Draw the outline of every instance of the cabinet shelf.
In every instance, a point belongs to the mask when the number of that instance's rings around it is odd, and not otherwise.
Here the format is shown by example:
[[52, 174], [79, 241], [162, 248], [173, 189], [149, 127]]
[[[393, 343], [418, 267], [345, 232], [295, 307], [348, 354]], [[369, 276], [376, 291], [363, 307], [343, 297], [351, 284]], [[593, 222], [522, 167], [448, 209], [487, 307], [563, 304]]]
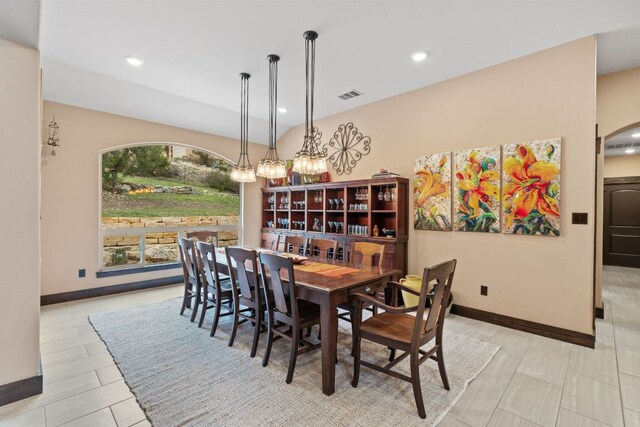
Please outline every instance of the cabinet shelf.
[[[332, 239], [339, 242], [339, 253], [347, 259], [351, 256], [353, 244], [359, 241], [373, 242], [385, 245], [385, 254], [383, 264], [389, 267], [394, 267], [406, 273], [407, 234], [410, 224], [408, 216], [409, 179], [394, 177], [382, 180], [363, 180], [280, 187], [262, 188], [263, 215], [261, 232], [283, 236], [296, 234], [308, 237]], [[282, 197], [287, 197], [291, 205], [286, 209], [268, 209], [271, 202], [267, 201], [270, 196], [276, 196], [276, 208]], [[396, 200], [387, 202], [376, 200], [381, 188], [396, 194]], [[377, 237], [372, 236], [373, 229], [377, 226], [380, 231], [384, 228], [396, 231], [396, 236], [391, 238], [381, 235]], [[289, 226], [285, 228], [268, 228], [268, 223], [282, 218], [289, 219]], [[369, 234], [348, 234], [348, 226], [366, 226]], [[344, 229], [337, 233], [329, 231], [328, 221], [340, 221]], [[305, 220], [305, 229], [291, 228], [295, 222]], [[306, 201], [304, 208], [293, 208], [293, 202]], [[313, 231], [314, 223], [323, 225], [323, 231]], [[335, 202], [332, 207], [328, 200], [341, 200], [337, 206]], [[314, 202], [318, 195], [322, 196], [321, 202]], [[366, 209], [348, 209], [360, 205]], [[362, 200], [365, 194], [368, 199]]]

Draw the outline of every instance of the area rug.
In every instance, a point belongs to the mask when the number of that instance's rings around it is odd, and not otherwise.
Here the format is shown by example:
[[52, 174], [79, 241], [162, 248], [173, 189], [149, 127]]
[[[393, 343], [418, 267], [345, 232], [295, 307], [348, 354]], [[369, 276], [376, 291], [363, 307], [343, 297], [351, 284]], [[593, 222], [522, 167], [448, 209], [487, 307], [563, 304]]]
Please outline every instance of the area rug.
[[[489, 362], [499, 347], [462, 334], [446, 331], [444, 337], [445, 358], [451, 391], [444, 390], [435, 361], [426, 361], [420, 369], [427, 420], [420, 419], [416, 410], [411, 384], [363, 367], [357, 389], [350, 385], [353, 369], [350, 353], [351, 338], [350, 324], [341, 321], [339, 326], [338, 361], [336, 368], [336, 392], [330, 397], [321, 392], [321, 363], [319, 351], [299, 355], [292, 384], [285, 384], [290, 344], [282, 339], [274, 343], [269, 365], [263, 368], [261, 364], [264, 351], [264, 334], [256, 358], [249, 358], [252, 337], [250, 324], [240, 325], [233, 348], [227, 345], [231, 324], [230, 317], [221, 318], [215, 338], [209, 338], [210, 316], [202, 329], [190, 322], [187, 315], [179, 316], [180, 299], [116, 311], [93, 314], [88, 318], [108, 348], [131, 390], [154, 426], [227, 426], [320, 425], [324, 426], [433, 425], [440, 421], [464, 391], [467, 385]], [[362, 354], [364, 359], [382, 364], [389, 355], [385, 347], [363, 341]], [[396, 368], [409, 374], [408, 361], [404, 361]]]

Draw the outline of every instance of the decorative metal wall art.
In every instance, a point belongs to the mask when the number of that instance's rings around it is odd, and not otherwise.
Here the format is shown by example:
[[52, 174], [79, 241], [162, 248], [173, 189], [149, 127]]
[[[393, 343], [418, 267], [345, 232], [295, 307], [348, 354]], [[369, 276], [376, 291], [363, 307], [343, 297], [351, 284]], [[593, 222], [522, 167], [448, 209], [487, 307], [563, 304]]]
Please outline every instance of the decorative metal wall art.
[[[338, 175], [346, 174], [350, 174], [358, 161], [365, 155], [369, 154], [371, 139], [367, 136], [363, 136], [353, 124], [350, 122], [346, 124], [340, 125], [329, 142], [323, 145], [322, 150], [327, 156], [327, 160], [333, 167]], [[334, 151], [329, 155], [329, 150]]]

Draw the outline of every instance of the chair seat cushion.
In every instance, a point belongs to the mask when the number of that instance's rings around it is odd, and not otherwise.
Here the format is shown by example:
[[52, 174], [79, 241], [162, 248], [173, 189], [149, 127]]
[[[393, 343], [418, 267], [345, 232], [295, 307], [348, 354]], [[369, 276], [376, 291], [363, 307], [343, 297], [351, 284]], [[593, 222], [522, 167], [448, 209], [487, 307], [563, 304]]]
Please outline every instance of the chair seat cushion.
[[382, 312], [362, 322], [361, 327], [361, 333], [363, 337], [368, 339], [371, 337], [379, 336], [391, 341], [410, 344], [414, 327], [416, 322], [416, 317], [411, 315], [402, 313], [398, 314], [385, 312]]

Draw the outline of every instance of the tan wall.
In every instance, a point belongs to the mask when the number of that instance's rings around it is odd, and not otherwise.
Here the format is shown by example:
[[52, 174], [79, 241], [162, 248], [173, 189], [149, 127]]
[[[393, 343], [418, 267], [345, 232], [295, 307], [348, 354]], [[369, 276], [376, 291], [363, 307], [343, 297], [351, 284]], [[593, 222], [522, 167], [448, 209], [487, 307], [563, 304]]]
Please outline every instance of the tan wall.
[[597, 122], [599, 126], [599, 134], [604, 137], [610, 137], [612, 133], [630, 125], [640, 122], [640, 67], [624, 71], [600, 76], [597, 78]]
[[[43, 122], [47, 122], [54, 112], [60, 127], [61, 146], [57, 151], [57, 157], [47, 156], [43, 162], [42, 173], [42, 294], [45, 295], [176, 275], [180, 273], [178, 269], [97, 279], [95, 273], [99, 267], [99, 245], [98, 241], [99, 213], [99, 176], [98, 164], [101, 151], [124, 145], [146, 142], [155, 142], [183, 144], [214, 152], [235, 162], [239, 152], [239, 144], [236, 140], [106, 113], [59, 104], [45, 102]], [[259, 245], [259, 235], [255, 225], [259, 220], [259, 183], [245, 185], [243, 191], [243, 208], [247, 213], [241, 226], [250, 230], [246, 233], [245, 244]], [[255, 162], [265, 154], [266, 146], [251, 144], [249, 148], [251, 159]], [[87, 277], [78, 279], [78, 271], [81, 267], [87, 269]]]
[[634, 155], [617, 156], [611, 157], [606, 157], [604, 161], [604, 178], [617, 177], [640, 176], [640, 155]]
[[[593, 219], [595, 160], [593, 146], [595, 115], [595, 39], [589, 37], [451, 80], [322, 119], [317, 122], [326, 142], [340, 124], [350, 121], [372, 139], [371, 152], [358, 163], [350, 176], [331, 176], [335, 180], [368, 178], [382, 165], [407, 177], [412, 177], [414, 159], [425, 154], [562, 136], [563, 144], [562, 171], [561, 234], [559, 238], [476, 233], [409, 231], [409, 273], [418, 274], [423, 267], [451, 258], [459, 259], [454, 291], [457, 304], [585, 333], [592, 334], [594, 224], [571, 225], [571, 212], [587, 212]], [[279, 142], [280, 152], [290, 158], [299, 147], [303, 132], [301, 126], [290, 130]], [[480, 296], [480, 284], [489, 286], [489, 297]], [[316, 84], [322, 96], [322, 81], [320, 77]]]
[[0, 159], [0, 191], [2, 198], [0, 213], [0, 233], [2, 240], [0, 252], [0, 386], [9, 383], [38, 375], [39, 367], [40, 228], [39, 221], [40, 169], [40, 56], [38, 51], [0, 39], [0, 144], [2, 148]]

